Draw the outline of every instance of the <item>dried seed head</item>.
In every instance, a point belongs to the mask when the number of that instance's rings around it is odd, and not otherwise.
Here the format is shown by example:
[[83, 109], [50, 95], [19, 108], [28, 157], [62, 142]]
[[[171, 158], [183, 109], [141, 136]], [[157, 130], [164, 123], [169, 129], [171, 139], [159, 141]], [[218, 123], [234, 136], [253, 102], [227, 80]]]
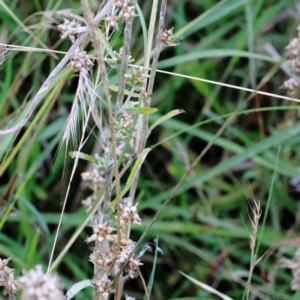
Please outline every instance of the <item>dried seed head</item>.
[[5, 288], [4, 291], [4, 295], [9, 294], [9, 295], [12, 294], [16, 293], [18, 289], [16, 280], [14, 277], [14, 269], [7, 267], [7, 265], [11, 258], [7, 258], [9, 259], [0, 259], [0, 286], [2, 286]]
[[283, 88], [288, 90], [288, 94], [292, 97], [294, 97], [298, 88], [300, 87], [300, 79], [296, 78], [291, 78], [287, 80], [286, 80], [280, 88]]
[[55, 274], [44, 274], [43, 270], [41, 265], [38, 265], [28, 271], [23, 271], [23, 276], [19, 278], [19, 284], [22, 291], [20, 299], [23, 300], [63, 300], [64, 298], [63, 290], [63, 286]]
[[133, 5], [133, 1], [131, 0], [115, 0], [115, 6], [121, 8], [128, 7], [126, 6], [131, 6]]
[[82, 199], [81, 203], [85, 208], [86, 212], [88, 212], [92, 209], [93, 205], [97, 199], [97, 198], [95, 194], [94, 194], [90, 196], [89, 196], [83, 200]]
[[88, 243], [92, 241], [102, 242], [102, 241], [106, 240], [110, 241], [115, 240], [111, 236], [110, 234], [117, 229], [108, 226], [107, 222], [106, 222], [103, 224], [97, 221], [95, 221], [92, 226], [93, 228], [93, 232], [94, 234], [87, 239], [86, 242]]
[[286, 48], [289, 53], [290, 57], [296, 57], [300, 55], [300, 40], [299, 38], [295, 38], [291, 40], [289, 44]]
[[72, 42], [73, 44], [75, 41], [78, 37], [79, 28], [83, 27], [77, 22], [75, 20], [71, 21], [65, 18], [64, 19], [64, 23], [59, 25], [58, 24], [58, 28], [61, 32], [61, 36], [60, 34], [61, 39], [69, 38]]
[[137, 212], [137, 207], [138, 203], [137, 203], [133, 206], [132, 206], [130, 198], [125, 198], [121, 200], [120, 205], [119, 203], [121, 213], [120, 218], [120, 225], [123, 226], [128, 223], [132, 223], [137, 225], [141, 225], [141, 220]]
[[108, 27], [113, 29], [114, 30], [118, 30], [118, 23], [119, 17], [116, 15], [112, 15], [114, 16], [108, 16], [105, 18], [103, 19], [105, 20]]
[[103, 255], [102, 257], [101, 253], [97, 252], [96, 254], [96, 252], [92, 252], [89, 257], [89, 262], [90, 260], [93, 264], [97, 264], [97, 265], [102, 267], [104, 264]]
[[284, 258], [281, 258], [279, 262], [280, 267], [284, 268], [288, 268], [291, 269], [293, 277], [293, 279], [291, 283], [291, 289], [295, 291], [300, 291], [300, 246], [296, 251], [294, 259], [292, 260]]
[[109, 293], [111, 290], [111, 282], [105, 273], [101, 278], [100, 280], [92, 280], [91, 282], [95, 289], [95, 292], [98, 293], [102, 293], [102, 295], [101, 295], [103, 299], [108, 299]]
[[173, 28], [175, 27], [170, 28], [172, 29], [166, 30], [162, 33], [161, 40], [161, 42], [168, 45], [171, 44], [171, 43], [174, 38], [173, 33]]
[[286, 48], [288, 52], [289, 58], [292, 60], [290, 61], [291, 67], [291, 71], [293, 75], [293, 77], [285, 81], [281, 88], [287, 89], [290, 96], [293, 97], [296, 95], [297, 90], [299, 90], [300, 82], [300, 25], [298, 28], [298, 38], [295, 38], [291, 40], [289, 44]]
[[94, 191], [97, 192], [98, 192], [104, 187], [105, 181], [105, 173], [98, 168], [96, 167], [92, 167], [94, 168], [90, 171], [81, 173], [81, 176], [82, 180], [87, 182], [89, 188]]
[[135, 17], [139, 15], [135, 14], [135, 7], [133, 6], [127, 6], [122, 8], [122, 15], [123, 19], [126, 23], [128, 22]]
[[94, 64], [92, 62], [89, 55], [86, 54], [86, 51], [81, 51], [76, 54], [73, 57], [68, 64], [69, 67], [75, 71], [83, 72], [85, 73], [91, 69]]
[[[135, 278], [138, 274], [137, 270], [140, 265], [142, 265], [138, 258], [132, 257], [131, 255], [134, 250], [136, 243], [131, 240], [127, 240], [129, 241], [124, 243], [124, 239], [121, 240], [123, 240], [123, 246], [121, 243], [121, 251], [118, 251], [118, 252], [115, 259], [114, 268], [114, 274], [117, 274], [123, 267], [124, 269], [123, 273], [122, 275], [125, 280], [130, 278], [131, 279]], [[125, 269], [124, 266], [125, 262], [126, 264]]]
[[291, 70], [293, 74], [299, 77], [300, 77], [300, 59], [294, 59], [296, 60], [292, 60], [291, 63]]

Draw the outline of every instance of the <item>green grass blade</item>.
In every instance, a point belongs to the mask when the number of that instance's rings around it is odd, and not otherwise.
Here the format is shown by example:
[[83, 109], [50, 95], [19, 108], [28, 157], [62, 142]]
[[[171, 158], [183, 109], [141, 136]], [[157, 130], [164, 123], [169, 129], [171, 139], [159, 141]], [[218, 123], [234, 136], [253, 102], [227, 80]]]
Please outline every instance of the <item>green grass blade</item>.
[[[148, 293], [150, 297], [154, 281], [154, 277], [156, 268], [157, 260], [158, 246], [159, 238], [157, 235], [157, 238], [155, 240], [156, 245], [154, 258], [153, 263], [152, 270], [149, 279], [147, 287]], [[146, 297], [147, 296], [144, 296], [144, 300], [147, 300]]]
[[175, 36], [176, 38], [189, 35], [211, 24], [216, 21], [220, 21], [220, 19], [231, 13], [235, 11], [250, 1], [251, 0], [238, 0], [240, 1], [232, 0], [224, 0], [219, 2], [214, 6], [189, 23], [180, 30], [176, 32]]
[[175, 109], [177, 110], [174, 110], [166, 114], [155, 121], [150, 127], [148, 131], [148, 135], [147, 133], [148, 136], [154, 128], [160, 124], [173, 117], [179, 114], [184, 113], [184, 110], [180, 109]]
[[[246, 35], [247, 37], [247, 41], [248, 51], [251, 53], [255, 52], [254, 51], [254, 39], [253, 22], [252, 3], [253, 2], [248, 2], [245, 6], [246, 29], [247, 33]], [[249, 57], [249, 70], [251, 86], [254, 90], [256, 87], [256, 68], [255, 61], [253, 57]]]
[[35, 234], [34, 234], [30, 243], [30, 246], [28, 255], [26, 265], [26, 270], [30, 269], [36, 261], [36, 253], [38, 249], [38, 243], [40, 238], [40, 234], [39, 230], [36, 230]]
[[163, 69], [180, 65], [184, 64], [188, 62], [197, 60], [205, 58], [213, 58], [234, 57], [243, 57], [251, 59], [255, 59], [267, 62], [276, 63], [279, 61], [278, 59], [270, 57], [271, 56], [251, 52], [239, 50], [231, 49], [209, 49], [211, 50], [199, 51], [193, 52], [163, 60], [158, 64], [158, 68]]
[[150, 148], [145, 148], [139, 155], [132, 169], [124, 187], [120, 194], [120, 198], [123, 198], [124, 196], [130, 188], [135, 176], [143, 163], [147, 155], [151, 150]]
[[144, 16], [142, 11], [138, 3], [136, 1], [136, 8], [138, 15], [140, 19], [141, 24], [143, 33], [144, 52], [144, 57], [146, 57], [147, 41], [148, 32]]

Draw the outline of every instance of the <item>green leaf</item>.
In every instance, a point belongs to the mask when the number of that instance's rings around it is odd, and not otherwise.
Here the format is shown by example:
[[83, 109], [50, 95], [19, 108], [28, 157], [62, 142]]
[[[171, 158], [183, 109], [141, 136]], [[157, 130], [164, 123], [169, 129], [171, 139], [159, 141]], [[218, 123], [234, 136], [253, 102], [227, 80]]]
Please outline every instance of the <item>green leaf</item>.
[[35, 262], [35, 261], [37, 254], [38, 248], [38, 244], [40, 237], [40, 232], [41, 231], [37, 230], [36, 231], [32, 238], [30, 242], [30, 246], [29, 253], [27, 257], [26, 269], [30, 269], [30, 268]]
[[[149, 296], [151, 295], [151, 293], [154, 281], [154, 277], [156, 268], [157, 260], [158, 244], [159, 239], [157, 235], [156, 241], [155, 239], [156, 244], [155, 253], [153, 264], [152, 270], [150, 276], [147, 286], [147, 288]], [[144, 300], [146, 300], [146, 296], [144, 296]]]
[[42, 215], [36, 208], [32, 203], [25, 198], [21, 196], [19, 196], [18, 199], [19, 202], [23, 204], [26, 208], [30, 212], [31, 220], [32, 221], [36, 222], [40, 227], [39, 231], [41, 228], [45, 234], [48, 236], [50, 236], [50, 232], [47, 224], [44, 219]]
[[108, 53], [111, 58], [115, 58], [115, 55], [112, 49], [112, 48], [108, 42], [105, 36], [101, 30], [99, 29], [98, 28], [97, 33], [102, 44]]
[[70, 151], [69, 154], [71, 157], [71, 158], [75, 158], [77, 157], [84, 160], [92, 162], [96, 164], [97, 164], [97, 160], [93, 156], [77, 151]]
[[216, 295], [220, 297], [224, 300], [233, 300], [233, 299], [220, 292], [208, 285], [195, 279], [181, 271], [179, 271], [179, 273], [191, 281], [198, 286], [202, 288], [208, 292], [209, 292]]
[[137, 159], [134, 165], [128, 178], [125, 186], [123, 190], [121, 191], [120, 198], [124, 198], [123, 197], [130, 188], [131, 185], [135, 177], [135, 176], [139, 170], [145, 159], [147, 155], [150, 151], [152, 149], [148, 148], [145, 148], [140, 154]]
[[147, 41], [148, 32], [146, 23], [143, 12], [138, 3], [136, 1], [136, 8], [138, 16], [139, 16], [142, 29], [143, 35], [144, 52], [144, 57], [146, 57]]
[[157, 108], [141, 107], [137, 107], [135, 108], [131, 108], [127, 110], [128, 112], [132, 113], [136, 113], [145, 115], [149, 115], [154, 113], [159, 110]]
[[83, 289], [87, 287], [93, 287], [93, 286], [90, 280], [83, 280], [73, 285], [68, 291], [65, 296], [66, 300], [70, 300], [71, 299]]
[[148, 137], [149, 135], [153, 129], [161, 123], [177, 115], [186, 112], [182, 109], [177, 109], [175, 110], [174, 110], [161, 117], [153, 123], [150, 127], [148, 131], [148, 135], [147, 133]]
[[216, 21], [220, 22], [220, 19], [230, 13], [247, 3], [250, 1], [248, 0], [238, 0], [240, 1], [232, 0], [224, 0], [218, 3], [210, 9], [206, 11], [198, 17], [179, 30], [179, 31], [175, 33], [174, 37], [177, 38], [183, 36], [187, 36], [203, 28]]
[[300, 292], [296, 292], [290, 299], [291, 300], [296, 300], [300, 299]]
[[205, 58], [213, 58], [236, 57], [241, 57], [248, 58], [254, 60], [254, 59], [274, 63], [278, 63], [279, 59], [271, 57], [272, 56], [252, 52], [240, 50], [232, 49], [212, 49], [208, 50], [198, 51], [188, 53], [180, 56], [178, 56], [163, 60], [158, 64], [158, 68], [163, 69], [179, 65], [182, 65], [188, 62], [197, 60]]

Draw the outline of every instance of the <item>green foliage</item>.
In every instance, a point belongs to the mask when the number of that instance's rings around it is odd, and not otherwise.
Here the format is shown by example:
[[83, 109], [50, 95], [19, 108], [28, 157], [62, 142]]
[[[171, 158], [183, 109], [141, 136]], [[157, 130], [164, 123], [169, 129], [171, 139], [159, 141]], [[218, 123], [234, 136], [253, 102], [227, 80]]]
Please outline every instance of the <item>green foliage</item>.
[[[250, 259], [249, 234], [251, 227], [247, 207], [247, 200], [254, 197], [260, 200], [263, 212], [270, 206], [263, 230], [258, 227], [258, 233], [261, 237], [258, 256], [264, 256], [254, 271], [251, 291], [263, 299], [299, 299], [290, 288], [292, 277], [290, 270], [282, 269], [275, 270], [279, 257], [293, 258], [297, 246], [293, 241], [298, 237], [299, 227], [299, 144], [300, 140], [297, 105], [277, 98], [257, 95], [245, 104], [246, 92], [164, 74], [157, 74], [151, 108], [134, 108], [135, 112], [149, 115], [149, 139], [144, 152], [138, 154], [138, 158], [121, 182], [122, 197], [133, 183], [133, 176], [141, 170], [136, 197], [143, 224], [132, 228], [132, 239], [137, 240], [146, 229], [154, 215], [201, 151], [240, 104], [244, 102], [244, 107], [191, 172], [147, 235], [147, 241], [159, 236], [164, 255], [157, 255], [151, 299], [218, 299], [180, 274], [179, 270], [234, 299], [242, 299], [247, 279]], [[40, 263], [47, 266], [60, 214], [62, 204], [74, 162], [67, 154], [81, 158], [73, 179], [55, 253], [56, 258], [71, 238], [76, 228], [82, 224], [88, 215], [79, 202], [88, 195], [86, 187], [81, 182], [80, 173], [86, 170], [91, 162], [98, 162], [92, 154], [97, 153], [98, 131], [92, 131], [94, 124], [90, 124], [91, 134], [80, 151], [71, 145], [59, 147], [61, 132], [69, 113], [76, 89], [77, 77], [65, 69], [60, 73], [50, 92], [46, 94], [27, 125], [19, 132], [0, 137], [0, 202], [0, 257], [11, 257], [12, 266], [18, 271]], [[265, 46], [270, 43], [282, 57], [290, 39], [297, 36], [296, 28], [300, 25], [297, 13], [286, 14], [286, 10], [295, 11], [295, 4], [293, 0], [261, 1], [240, 0], [206, 1], [169, 1], [166, 29], [174, 26], [175, 40], [184, 39], [181, 45], [164, 49], [157, 68], [248, 88], [258, 83], [281, 60], [265, 51]], [[61, 58], [61, 53], [13, 52], [0, 67], [0, 129], [10, 127], [25, 115], [31, 100], [45, 79]], [[37, 13], [69, 9], [81, 13], [79, 4], [74, 1], [12, 1], [8, 8], [8, 1], [0, 1], [1, 31], [4, 25], [9, 29], [11, 44], [65, 51], [70, 47], [70, 41], [61, 41], [57, 30], [48, 26], [49, 16]], [[75, 283], [93, 277], [92, 264], [88, 261], [89, 249], [84, 242], [91, 231], [88, 226], [64, 256], [56, 270], [64, 281], [67, 290]], [[139, 1], [141, 21], [134, 19], [132, 54], [138, 66], [142, 64], [151, 8], [147, 1]], [[277, 72], [266, 81], [262, 90], [277, 94], [286, 94], [279, 89], [285, 77], [279, 66]], [[141, 300], [144, 294], [141, 282], [137, 280], [125, 284], [125, 291]], [[148, 283], [153, 265], [154, 255], [149, 253], [143, 259], [142, 274]], [[118, 51], [121, 45], [118, 41], [122, 28], [113, 35], [111, 45], [106, 44], [106, 53], [113, 55], [112, 50]], [[281, 150], [271, 199], [269, 195], [278, 150], [281, 145]], [[73, 299], [91, 299], [91, 290], [85, 289]], [[109, 72], [110, 88], [116, 93], [115, 70]], [[268, 285], [263, 273], [276, 275]], [[60, 23], [64, 15], [55, 14], [51, 16]], [[98, 30], [99, 38], [104, 41], [103, 31]], [[98, 9], [96, 1], [92, 1], [94, 12]], [[31, 31], [25, 32], [23, 25]]]

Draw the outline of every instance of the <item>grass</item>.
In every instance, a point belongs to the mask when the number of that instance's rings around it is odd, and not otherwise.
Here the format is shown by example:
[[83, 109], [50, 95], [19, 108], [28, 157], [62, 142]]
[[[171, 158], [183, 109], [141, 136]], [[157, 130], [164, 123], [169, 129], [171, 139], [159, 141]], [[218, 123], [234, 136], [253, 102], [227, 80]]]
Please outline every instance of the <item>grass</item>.
[[[143, 234], [155, 215], [198, 156], [222, 126], [226, 128], [191, 171], [148, 232], [142, 244], [159, 236], [160, 245], [165, 255], [158, 254], [151, 299], [218, 299], [178, 272], [183, 272], [195, 280], [206, 284], [233, 299], [242, 299], [247, 285], [251, 255], [248, 232], [251, 232], [251, 222], [248, 216], [247, 201], [253, 197], [260, 201], [263, 217], [269, 205], [268, 214], [260, 222], [257, 235], [261, 237], [258, 258], [275, 248], [271, 257], [264, 256], [253, 270], [250, 292], [260, 299], [290, 299], [295, 293], [289, 288], [293, 277], [288, 269], [276, 269], [279, 257], [292, 258], [296, 249], [295, 240], [298, 236], [299, 134], [297, 103], [274, 96], [256, 95], [248, 101], [249, 92], [206, 82], [157, 72], [151, 106], [157, 108], [157, 112], [149, 116], [150, 125], [170, 111], [180, 108], [186, 111], [167, 120], [153, 129], [145, 146], [151, 149], [141, 170], [135, 199], [143, 222], [141, 226], [132, 226], [131, 238], [136, 241]], [[201, 5], [197, 0], [168, 2], [165, 28], [173, 27], [176, 40], [183, 38], [181, 45], [163, 50], [158, 65], [159, 70], [171, 72], [252, 89], [275, 67], [276, 71], [262, 84], [261, 91], [286, 96], [286, 91], [279, 88], [287, 77], [280, 68], [279, 59], [270, 55], [265, 46], [269, 43], [283, 57], [288, 41], [297, 35], [298, 18], [293, 0], [227, 1], [204, 1]], [[56, 78], [55, 88], [46, 94], [26, 125], [19, 133], [0, 136], [1, 211], [0, 258], [12, 257], [11, 264], [19, 275], [22, 268], [30, 268], [41, 262], [46, 269], [74, 161], [62, 149], [58, 151], [57, 140], [70, 112], [76, 89], [78, 78], [63, 69]], [[22, 118], [31, 100], [45, 79], [61, 59], [63, 55], [29, 51], [13, 51], [0, 68], [0, 128], [5, 129]], [[8, 29], [9, 43], [26, 47], [48, 48], [67, 52], [71, 42], [58, 39], [59, 33], [44, 11], [53, 12], [52, 16], [60, 24], [63, 14], [53, 14], [55, 10], [71, 9], [74, 13], [82, 15], [81, 6], [71, 1], [13, 2], [0, 1], [1, 31]], [[89, 194], [79, 174], [87, 170], [88, 163], [80, 159], [72, 182], [54, 254], [55, 260], [88, 215], [79, 202]], [[67, 289], [75, 283], [93, 277], [93, 266], [88, 260], [90, 251], [84, 242], [91, 233], [91, 228], [85, 228], [55, 268]], [[131, 43], [131, 52], [137, 66], [144, 63], [144, 49], [151, 12], [151, 4], [138, 1], [145, 20], [134, 19]], [[144, 297], [142, 283], [138, 278], [125, 284], [125, 291], [138, 300]], [[147, 284], [153, 267], [154, 253], [147, 253], [143, 258], [142, 274]], [[95, 130], [89, 137], [82, 151], [89, 154], [95, 154], [98, 137]], [[120, 29], [113, 36], [110, 43], [115, 51], [122, 46], [123, 29], [120, 23]], [[87, 288], [80, 292], [74, 299], [92, 299], [92, 288]], [[230, 125], [225, 123], [240, 105], [241, 109]], [[109, 71], [109, 83], [116, 85], [116, 75]], [[92, 12], [97, 11], [96, 2], [90, 1]], [[114, 104], [118, 92], [110, 91]], [[275, 164], [279, 147], [281, 147], [276, 168]], [[263, 273], [272, 277], [266, 282]], [[30, 28], [30, 33], [25, 33], [24, 28]], [[70, 142], [68, 150], [74, 150]]]

